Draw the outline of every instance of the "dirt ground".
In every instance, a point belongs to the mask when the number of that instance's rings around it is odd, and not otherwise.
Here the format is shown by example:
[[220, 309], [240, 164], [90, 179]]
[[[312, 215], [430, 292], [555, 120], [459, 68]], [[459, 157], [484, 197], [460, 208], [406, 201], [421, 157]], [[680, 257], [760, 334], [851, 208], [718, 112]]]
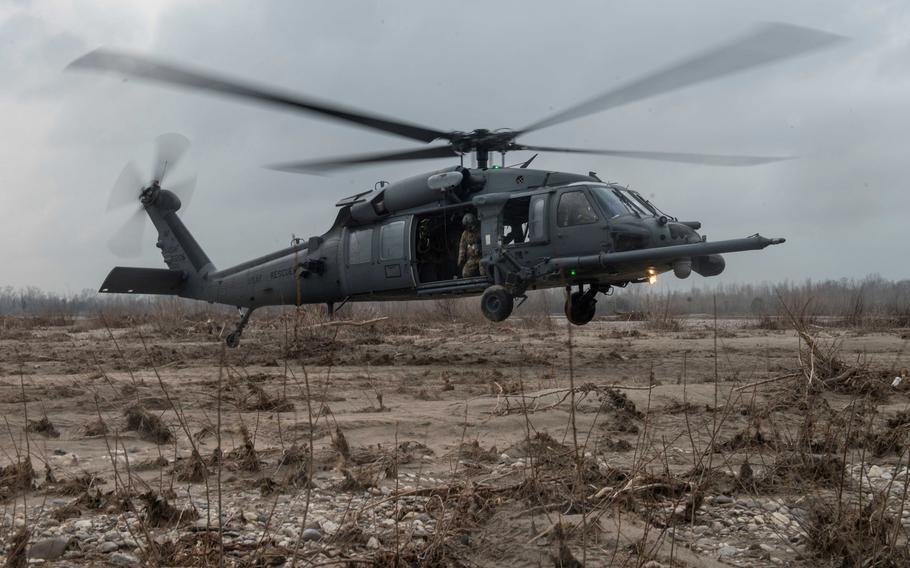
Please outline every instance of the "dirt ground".
[[148, 321], [104, 326], [92, 319], [61, 326], [6, 323], [0, 331], [0, 409], [4, 418], [0, 440], [0, 495], [4, 509], [0, 529], [3, 559], [18, 566], [30, 558], [56, 565], [183, 565], [292, 566], [657, 566], [906, 565], [910, 505], [905, 506], [908, 482], [908, 331], [867, 331], [809, 324], [801, 329], [761, 329], [751, 320], [686, 319], [663, 331], [644, 322], [599, 320], [571, 330], [562, 319], [527, 322], [514, 318], [502, 324], [384, 319], [358, 326], [289, 316], [254, 321], [237, 350], [225, 350], [217, 336], [221, 325], [196, 319], [164, 327]]

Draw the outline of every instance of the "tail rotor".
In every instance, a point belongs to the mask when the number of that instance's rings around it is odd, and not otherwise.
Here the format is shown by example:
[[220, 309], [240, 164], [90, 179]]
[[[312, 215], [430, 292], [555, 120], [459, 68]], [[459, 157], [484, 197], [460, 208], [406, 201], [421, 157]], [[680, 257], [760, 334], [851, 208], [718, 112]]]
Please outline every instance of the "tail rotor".
[[[158, 136], [155, 141], [155, 156], [153, 164], [151, 181], [146, 183], [134, 162], [126, 164], [113, 186], [106, 205], [109, 212], [140, 204], [127, 220], [112, 236], [108, 241], [108, 248], [118, 257], [136, 257], [141, 253], [143, 236], [146, 224], [145, 207], [155, 201], [163, 188], [165, 180], [189, 149], [190, 143], [186, 137], [175, 133], [169, 133]], [[195, 175], [167, 186], [168, 190], [176, 195], [184, 205], [188, 204], [194, 191], [197, 179]]]

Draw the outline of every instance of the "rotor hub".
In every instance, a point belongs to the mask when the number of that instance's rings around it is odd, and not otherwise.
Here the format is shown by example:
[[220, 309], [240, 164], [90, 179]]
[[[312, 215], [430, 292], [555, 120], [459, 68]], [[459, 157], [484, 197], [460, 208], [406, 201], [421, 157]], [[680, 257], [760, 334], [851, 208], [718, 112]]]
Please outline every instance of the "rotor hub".
[[470, 132], [453, 132], [450, 136], [450, 142], [453, 148], [458, 152], [463, 154], [475, 151], [498, 152], [506, 152], [512, 149], [514, 139], [518, 133], [510, 129], [501, 129], [494, 131], [486, 129], [476, 129]]

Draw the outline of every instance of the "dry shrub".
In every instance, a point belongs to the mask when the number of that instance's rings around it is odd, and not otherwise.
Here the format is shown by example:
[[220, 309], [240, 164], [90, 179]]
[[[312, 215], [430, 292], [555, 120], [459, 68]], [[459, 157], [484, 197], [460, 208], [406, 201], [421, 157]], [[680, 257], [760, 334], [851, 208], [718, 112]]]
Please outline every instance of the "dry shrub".
[[556, 550], [555, 554], [551, 554], [551, 559], [555, 568], [583, 568], [583, 564], [575, 558], [567, 544], [562, 522], [557, 522], [553, 528], [554, 544]]
[[461, 528], [474, 527], [486, 521], [492, 513], [496, 500], [487, 496], [483, 492], [475, 490], [473, 483], [468, 482], [456, 496], [451, 519], [447, 526]]
[[178, 509], [171, 505], [165, 497], [150, 490], [140, 496], [140, 500], [144, 503], [143, 511], [144, 515], [144, 520], [150, 527], [164, 527], [176, 525], [180, 523], [192, 521], [198, 519], [198, 513], [194, 508]]
[[372, 487], [375, 487], [376, 483], [374, 479], [372, 466], [351, 468], [342, 468], [341, 472], [344, 478], [335, 488], [340, 491], [357, 492], [361, 492]]
[[80, 495], [98, 486], [106, 483], [104, 479], [83, 471], [82, 475], [68, 478], [56, 485], [54, 489], [59, 493], [63, 495]]
[[246, 384], [251, 393], [252, 401], [248, 400], [244, 403], [244, 408], [249, 411], [282, 412], [292, 412], [295, 408], [294, 404], [285, 398], [281, 397], [274, 397], [270, 395], [260, 386], [250, 382]]
[[310, 478], [309, 473], [307, 468], [301, 465], [298, 465], [289, 472], [281, 482], [281, 486], [285, 488], [290, 488], [297, 489], [309, 487], [315, 487]]
[[146, 471], [158, 469], [165, 467], [169, 464], [168, 459], [162, 456], [157, 456], [159, 457], [145, 459], [132, 464], [132, 469], [136, 471]]
[[892, 371], [878, 371], [871, 369], [867, 361], [858, 357], [855, 363], [851, 364], [844, 361], [840, 356], [841, 342], [837, 340], [825, 342], [809, 332], [809, 328], [801, 316], [786, 308], [793, 324], [806, 347], [800, 347], [800, 360], [803, 374], [815, 393], [825, 390], [829, 390], [837, 393], [864, 396], [868, 395], [877, 398], [885, 396], [888, 392], [890, 381], [896, 374]]
[[633, 450], [634, 446], [628, 441], [621, 439], [615, 439], [605, 436], [598, 438], [595, 442], [595, 449], [599, 452], [624, 452]]
[[499, 454], [495, 446], [485, 450], [476, 439], [469, 443], [463, 443], [452, 453], [457, 459], [472, 462], [496, 462], [499, 458]]
[[[174, 541], [167, 540], [155, 547], [155, 557], [147, 559], [148, 565], [171, 566], [219, 566], [220, 542], [216, 531], [207, 532], [185, 533], [181, 535]], [[273, 564], [262, 563], [263, 566], [268, 566]]]
[[573, 449], [557, 441], [545, 432], [539, 432], [531, 438], [523, 440], [505, 450], [505, 454], [513, 458], [533, 458], [539, 465], [558, 467], [564, 467], [573, 463], [574, 453]]
[[762, 449], [760, 448], [775, 449], [779, 446], [778, 441], [767, 438], [762, 432], [759, 425], [755, 425], [753, 433], [752, 427], [748, 427], [741, 431], [736, 433], [733, 437], [723, 442], [715, 442], [712, 449], [714, 453], [722, 453], [732, 451], [737, 451], [747, 449]]
[[57, 438], [61, 435], [46, 415], [39, 420], [29, 420], [26, 429], [27, 432], [38, 433], [51, 438]]
[[653, 298], [648, 295], [645, 299], [642, 312], [637, 314], [640, 319], [644, 321], [647, 328], [655, 331], [674, 332], [682, 331], [685, 327], [685, 321], [681, 315], [681, 311], [677, 305], [676, 295], [672, 293], [668, 293], [665, 298]]
[[336, 424], [335, 433], [332, 439], [332, 447], [345, 461], [351, 458], [351, 449], [341, 429]]
[[830, 487], [836, 486], [844, 474], [844, 462], [839, 456], [828, 454], [814, 454], [798, 451], [778, 455], [758, 484], [765, 487], [791, 487], [809, 483]]
[[[87, 486], [79, 493], [75, 499], [53, 513], [54, 518], [60, 522], [68, 518], [81, 516], [83, 510], [90, 510], [95, 511], [103, 509], [110, 505], [113, 492], [106, 493], [96, 486], [105, 482], [96, 478], [95, 482], [91, 486]], [[121, 510], [126, 510], [122, 505], [129, 505], [121, 500]], [[84, 484], [84, 479], [78, 483]], [[78, 489], [74, 484], [73, 489]]]
[[905, 410], [899, 412], [893, 417], [886, 421], [885, 428], [868, 434], [865, 441], [867, 448], [871, 450], [876, 457], [881, 457], [890, 454], [901, 454], [906, 446], [910, 432], [910, 410]]
[[7, 568], [26, 568], [28, 565], [27, 550], [27, 546], [30, 536], [30, 531], [27, 527], [23, 526], [14, 533], [7, 548], [7, 557], [4, 566]]
[[397, 459], [399, 463], [410, 463], [415, 460], [428, 456], [436, 455], [434, 451], [425, 445], [419, 442], [411, 440], [407, 440], [399, 444], [397, 451]]
[[83, 432], [84, 436], [89, 437], [104, 436], [110, 431], [105, 423], [100, 417], [83, 425]]
[[143, 439], [154, 442], [158, 444], [166, 444], [174, 441], [174, 435], [170, 428], [166, 426], [160, 417], [152, 414], [140, 406], [136, 405], [130, 407], [124, 412], [127, 419], [127, 430], [133, 430], [138, 432]]
[[208, 474], [208, 470], [204, 461], [196, 449], [194, 449], [189, 459], [183, 461], [183, 463], [175, 467], [177, 471], [177, 476], [178, 480], [196, 483], [204, 481]]
[[628, 483], [630, 489], [626, 493], [637, 500], [652, 503], [666, 499], [679, 499], [693, 490], [693, 484], [668, 474], [655, 474], [641, 473]]
[[242, 424], [241, 431], [243, 441], [242, 445], [231, 452], [231, 457], [237, 460], [241, 469], [245, 471], [256, 472], [260, 471], [260, 462], [250, 432], [246, 426]]
[[818, 557], [836, 560], [839, 565], [845, 567], [859, 567], [872, 566], [886, 568], [906, 567], [910, 561], [910, 552], [905, 545], [898, 545], [890, 540], [899, 524], [899, 520], [886, 511], [887, 493], [877, 493], [870, 502], [861, 508], [857, 505], [839, 506], [816, 499], [809, 508], [809, 516], [802, 526], [808, 536], [808, 543]]
[[[630, 418], [641, 419], [643, 415], [625, 393], [613, 388], [601, 389], [596, 387], [600, 399], [602, 410], [613, 410], [624, 414]], [[584, 389], [585, 385], [580, 388]]]
[[1, 468], [0, 471], [0, 497], [5, 498], [10, 496], [21, 490], [29, 490], [32, 486], [36, 478], [36, 474], [34, 470], [30, 458]]
[[309, 457], [309, 452], [307, 448], [300, 446], [295, 443], [283, 451], [279, 464], [282, 465], [303, 465], [307, 464]]

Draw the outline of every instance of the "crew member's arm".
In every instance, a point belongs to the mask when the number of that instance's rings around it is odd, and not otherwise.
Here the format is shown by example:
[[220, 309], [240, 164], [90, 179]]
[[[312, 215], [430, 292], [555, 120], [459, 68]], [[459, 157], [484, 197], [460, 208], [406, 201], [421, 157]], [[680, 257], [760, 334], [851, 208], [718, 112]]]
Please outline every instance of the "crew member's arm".
[[459, 267], [463, 266], [466, 261], [468, 242], [467, 235], [468, 237], [468, 231], [464, 231], [461, 236], [459, 244], [459, 249], [457, 263]]

